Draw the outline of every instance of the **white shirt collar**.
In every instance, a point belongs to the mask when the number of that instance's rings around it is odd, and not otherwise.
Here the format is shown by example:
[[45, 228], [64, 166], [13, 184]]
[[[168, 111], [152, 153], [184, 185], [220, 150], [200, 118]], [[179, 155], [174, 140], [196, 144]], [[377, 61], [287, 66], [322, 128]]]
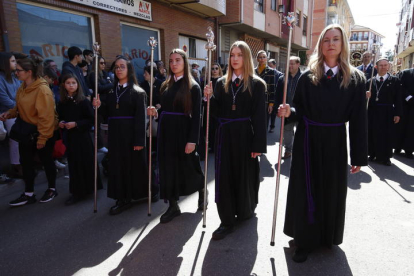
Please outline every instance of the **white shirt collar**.
[[122, 88], [124, 88], [128, 86], [128, 82], [126, 82], [122, 85], [121, 86], [118, 82], [118, 86]]
[[336, 66], [332, 68], [330, 68], [324, 61], [324, 69], [325, 75], [329, 69], [331, 69], [333, 73], [333, 76], [332, 77], [336, 75], [337, 74], [339, 69], [338, 66]]
[[[389, 74], [387, 73], [383, 76], [382, 76], [384, 81], [388, 78]], [[381, 75], [380, 77], [378, 73], [376, 76], [376, 78], [379, 82], [380, 80], [380, 79]]]
[[177, 78], [174, 74], [174, 78], [175, 82], [176, 82], [181, 79], [182, 79], [184, 75], [182, 75], [178, 77]]
[[234, 82], [236, 78], [239, 78], [240, 80], [240, 82], [243, 78], [243, 74], [242, 74], [239, 76], [238, 76], [233, 72], [232, 78], [232, 82]]

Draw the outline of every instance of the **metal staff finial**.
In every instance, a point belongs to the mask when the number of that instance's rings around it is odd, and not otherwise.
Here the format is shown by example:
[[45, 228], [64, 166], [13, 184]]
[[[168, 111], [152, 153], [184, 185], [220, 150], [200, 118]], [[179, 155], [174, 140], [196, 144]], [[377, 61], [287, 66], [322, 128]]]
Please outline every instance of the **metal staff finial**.
[[[149, 121], [149, 158], [148, 156], [149, 163], [148, 170], [149, 168], [148, 183], [148, 216], [151, 216], [151, 205], [152, 195], [151, 191], [152, 175], [152, 126], [153, 120], [152, 116], [150, 116]], [[152, 107], [153, 99], [153, 83], [154, 77], [153, 75], [154, 49], [157, 45], [157, 42], [154, 37], [150, 37], [149, 41], [148, 39], [148, 44], [151, 48], [151, 60], [150, 73], [151, 77], [150, 82], [150, 99], [149, 106]]]
[[[98, 108], [95, 108], [94, 129], [94, 183], [94, 213], [97, 213], [97, 189], [98, 169], [98, 161], [97, 150], [98, 144], [97, 140], [98, 132]], [[98, 72], [99, 74], [98, 65], [98, 58], [100, 49], [100, 45], [96, 41], [93, 45], [94, 54], [95, 58], [95, 97], [99, 98], [98, 89]]]
[[[204, 176], [204, 194], [203, 217], [203, 228], [207, 227], [206, 226], [206, 211], [208, 202], [207, 201], [208, 192], [207, 189], [208, 162], [208, 154], [209, 134], [210, 102], [210, 97], [207, 97], [207, 102], [206, 125], [205, 153]], [[214, 44], [214, 40], [215, 36], [210, 25], [206, 34], [207, 39], [207, 43], [204, 48], [207, 50], [208, 54], [206, 66], [207, 78], [205, 81], [210, 87], [211, 83], [211, 69], [210, 71], [211, 63], [211, 52], [215, 50], [217, 46]]]
[[[280, 182], [281, 159], [283, 143], [284, 127], [284, 117], [281, 117], [281, 124], [279, 146], [279, 151], [278, 160], [277, 173], [274, 204], [273, 218], [272, 229], [271, 242], [271, 246], [274, 246], [276, 223], [278, 202]], [[284, 80], [283, 99], [283, 107], [286, 104], [287, 88], [289, 69], [289, 61], [291, 49], [291, 44], [293, 28], [295, 26], [296, 20], [295, 13], [289, 11], [288, 16], [284, 16], [283, 23], [284, 24], [288, 25], [289, 29], [289, 37], [287, 49], [288, 49], [286, 67]]]

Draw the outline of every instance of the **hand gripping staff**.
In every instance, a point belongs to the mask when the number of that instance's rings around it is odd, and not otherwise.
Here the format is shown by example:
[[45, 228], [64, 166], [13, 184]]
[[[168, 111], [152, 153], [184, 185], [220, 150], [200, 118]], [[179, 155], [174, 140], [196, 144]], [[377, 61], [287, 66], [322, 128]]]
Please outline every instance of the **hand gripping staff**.
[[[153, 117], [154, 116], [150, 115], [149, 122], [149, 156], [148, 161], [149, 159], [149, 164], [148, 169], [149, 167], [148, 184], [148, 216], [151, 216], [151, 200], [152, 194], [151, 194], [152, 172], [152, 129]], [[148, 44], [151, 48], [151, 53], [150, 74], [151, 78], [150, 79], [150, 99], [149, 106], [152, 107], [153, 99], [153, 82], [154, 78], [153, 74], [154, 54], [154, 49], [157, 45], [157, 41], [153, 38], [155, 37], [150, 37], [149, 41], [148, 39]]]
[[[97, 213], [97, 191], [98, 169], [98, 162], [97, 149], [98, 145], [97, 141], [98, 131], [98, 109], [99, 108], [95, 107], [94, 122], [94, 213]], [[98, 90], [98, 80], [99, 68], [98, 70], [99, 55], [100, 45], [96, 41], [93, 46], [95, 61], [95, 85], [94, 89], [95, 93], [95, 97], [97, 98], [99, 97]]]
[[[203, 228], [206, 228], [206, 218], [207, 196], [207, 187], [208, 165], [208, 152], [209, 136], [210, 102], [210, 97], [207, 97], [207, 102], [206, 125], [205, 152], [204, 175], [204, 195], [203, 218]], [[207, 40], [207, 44], [204, 46], [208, 53], [208, 58], [206, 66], [207, 77], [205, 81], [206, 84], [211, 85], [211, 65], [212, 51], [216, 50], [216, 45], [214, 44], [214, 40], [215, 36], [210, 25], [206, 34]]]
[[[369, 89], [369, 95], [371, 95], [372, 86], [374, 74], [375, 65], [377, 58], [377, 52], [378, 54], [380, 47], [383, 45], [376, 43], [374, 43], [373, 46], [373, 51], [372, 66], [370, 82]], [[370, 96], [367, 100], [367, 110], [368, 108], [369, 100]]]
[[[275, 233], [277, 213], [278, 201], [279, 193], [280, 179], [281, 161], [283, 141], [284, 125], [284, 117], [282, 117], [281, 120], [280, 136], [279, 147], [278, 162], [276, 183], [274, 204], [273, 221], [272, 226], [272, 230], [271, 241], [270, 245], [273, 246], [275, 245]], [[288, 12], [288, 16], [284, 16], [283, 23], [289, 27], [289, 36], [287, 50], [288, 48], [287, 56], [286, 69], [284, 78], [283, 101], [283, 107], [286, 103], [287, 87], [289, 72], [289, 61], [291, 49], [291, 44], [292, 34], [293, 28], [296, 22], [296, 20], [294, 12]]]

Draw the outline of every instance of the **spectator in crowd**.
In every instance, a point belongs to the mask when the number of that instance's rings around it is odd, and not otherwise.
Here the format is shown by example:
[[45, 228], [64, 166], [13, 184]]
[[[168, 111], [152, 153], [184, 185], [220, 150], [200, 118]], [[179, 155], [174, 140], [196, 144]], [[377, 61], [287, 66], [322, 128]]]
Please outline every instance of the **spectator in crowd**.
[[25, 192], [18, 198], [10, 202], [10, 206], [18, 206], [36, 202], [34, 191], [35, 167], [34, 157], [37, 155], [44, 166], [48, 182], [48, 188], [39, 202], [48, 202], [54, 199], [58, 194], [56, 190], [56, 168], [52, 157], [52, 153], [54, 148], [54, 131], [57, 126], [57, 115], [55, 111], [55, 104], [52, 93], [47, 82], [42, 77], [43, 73], [42, 60], [39, 56], [31, 56], [33, 57], [21, 59], [17, 61], [17, 77], [23, 82], [16, 94], [16, 104], [14, 108], [0, 115], [0, 120], [4, 120], [17, 117], [15, 125], [10, 133], [11, 137], [15, 137], [19, 143], [20, 161], [22, 166], [25, 185]]
[[[291, 56], [289, 60], [289, 69], [287, 89], [286, 100], [286, 104], [292, 105], [295, 91], [297, 83], [302, 73], [299, 68], [300, 64], [300, 58], [296, 56]], [[292, 153], [294, 134], [294, 130], [296, 126], [296, 122], [289, 120], [289, 118], [285, 118], [284, 131], [283, 139], [283, 143], [285, 150], [284, 157], [283, 155], [282, 159], [286, 159], [291, 157]], [[278, 81], [276, 93], [276, 106], [282, 105], [283, 101], [284, 86], [285, 76], [281, 76]]]
[[276, 63], [275, 59], [270, 59], [268, 62], [268, 66], [271, 68], [276, 70], [277, 68], [276, 67]]
[[162, 82], [165, 81], [167, 73], [166, 69], [162, 60], [154, 62], [157, 64], [158, 74], [154, 76]]
[[[363, 57], [362, 58], [363, 64], [362, 64], [356, 68], [363, 72], [364, 72], [365, 76], [367, 80], [371, 78], [371, 75], [373, 76], [377, 75], [377, 71], [373, 66], [371, 62], [372, 62], [372, 56], [371, 52], [367, 51], [363, 53]], [[372, 70], [374, 70], [374, 73], [372, 74]]]
[[[158, 109], [161, 107], [160, 102], [160, 90], [162, 83], [162, 81], [155, 77], [152, 78], [153, 82], [153, 100], [152, 104]], [[145, 91], [147, 95], [147, 102], [149, 106], [150, 91], [151, 71], [151, 66], [147, 66], [145, 67], [144, 68], [144, 80], [140, 85]], [[158, 71], [154, 66], [153, 71], [153, 75], [156, 76], [160, 73]]]
[[54, 85], [59, 86], [59, 78], [61, 74], [60, 69], [59, 71], [57, 65], [54, 60], [50, 59], [46, 59], [43, 64], [44, 68], [48, 68], [49, 67], [56, 73], [57, 77], [54, 81]]
[[193, 68], [191, 71], [191, 73], [194, 79], [197, 83], [198, 84], [200, 85], [200, 71], [197, 69]]
[[[0, 52], [0, 114], [8, 110], [13, 108], [16, 104], [15, 97], [16, 97], [16, 93], [22, 83], [16, 78], [15, 74], [17, 63], [13, 54], [4, 52]], [[9, 139], [9, 151], [11, 168], [9, 173], [10, 177], [18, 178], [22, 178], [22, 170], [19, 159], [19, 147], [18, 142], [12, 139]], [[9, 133], [16, 119], [14, 117], [4, 121], [5, 128]]]
[[94, 65], [92, 62], [93, 62], [94, 54], [92, 50], [86, 49], [83, 52], [84, 60], [87, 64], [87, 75], [91, 72]]
[[67, 54], [69, 59], [70, 60], [63, 63], [61, 76], [70, 73], [76, 76], [79, 80], [81, 84], [82, 90], [83, 91], [84, 91], [85, 96], [90, 99], [91, 94], [89, 91], [89, 87], [86, 82], [84, 76], [83, 72], [79, 66], [79, 64], [81, 64], [83, 60], [82, 50], [75, 46], [73, 46], [68, 49]]

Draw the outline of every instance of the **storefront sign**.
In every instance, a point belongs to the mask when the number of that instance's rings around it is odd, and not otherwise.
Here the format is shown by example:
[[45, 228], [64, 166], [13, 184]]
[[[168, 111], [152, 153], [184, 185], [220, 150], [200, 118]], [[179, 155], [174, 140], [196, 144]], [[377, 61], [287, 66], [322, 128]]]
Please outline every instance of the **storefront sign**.
[[137, 0], [67, 0], [69, 1], [109, 11], [129, 16], [134, 17], [145, 20], [152, 21], [151, 3], [145, 1]]

